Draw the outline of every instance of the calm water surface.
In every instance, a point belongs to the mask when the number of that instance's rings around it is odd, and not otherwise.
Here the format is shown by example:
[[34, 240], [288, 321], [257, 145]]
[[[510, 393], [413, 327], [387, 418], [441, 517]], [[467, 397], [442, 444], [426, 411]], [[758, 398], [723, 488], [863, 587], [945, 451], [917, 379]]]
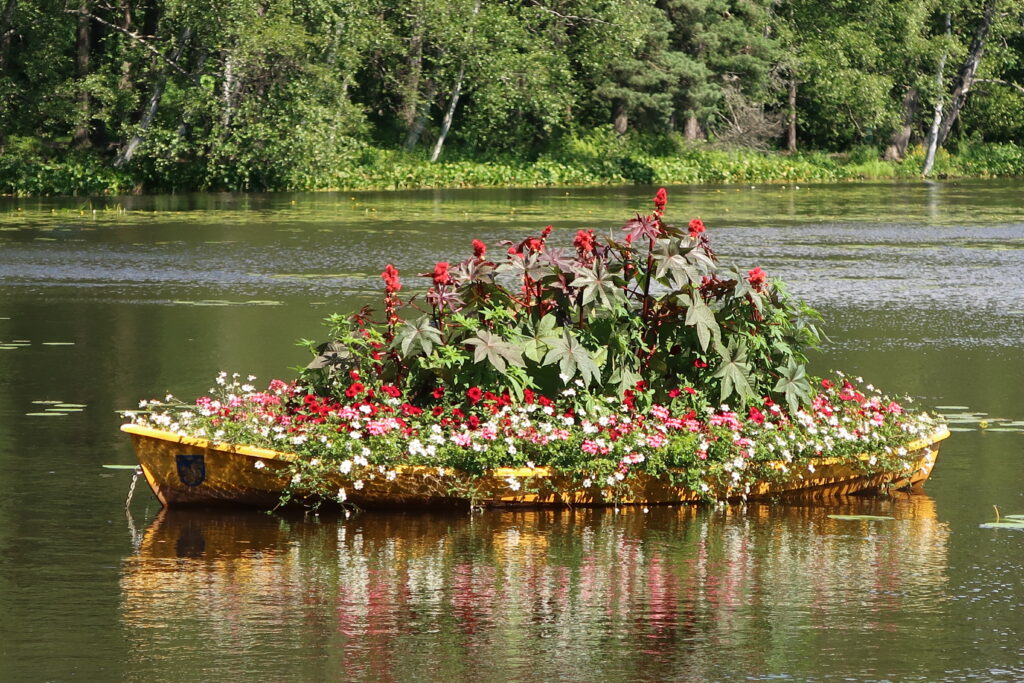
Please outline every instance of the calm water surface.
[[[1024, 182], [670, 189], [670, 214], [680, 223], [701, 215], [720, 254], [746, 268], [759, 264], [823, 313], [832, 339], [813, 361], [819, 373], [839, 367], [950, 416], [955, 430], [923, 495], [841, 501], [825, 506], [692, 507], [621, 513], [597, 510], [462, 514], [361, 514], [350, 518], [236, 513], [162, 512], [150, 492], [139, 488], [127, 517], [123, 509], [131, 474], [100, 467], [133, 460], [114, 411], [167, 392], [186, 397], [206, 390], [219, 369], [281, 378], [306, 360], [294, 339], [320, 336], [322, 318], [375, 300], [384, 262], [410, 273], [469, 252], [470, 240], [525, 236], [551, 222], [566, 243], [578, 227], [611, 228], [647, 205], [654, 188], [275, 195], [197, 195], [93, 200], [0, 200], [0, 680], [696, 680], [1024, 680], [1024, 532], [978, 529], [996, 513], [1024, 513]], [[890, 514], [895, 522], [849, 522], [828, 518], [831, 513]]]

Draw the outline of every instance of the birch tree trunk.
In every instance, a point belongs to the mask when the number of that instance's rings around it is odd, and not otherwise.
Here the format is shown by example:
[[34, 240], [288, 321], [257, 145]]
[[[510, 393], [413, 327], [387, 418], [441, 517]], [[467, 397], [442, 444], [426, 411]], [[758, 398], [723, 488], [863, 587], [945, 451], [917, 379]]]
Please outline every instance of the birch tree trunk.
[[[943, 100], [942, 91], [944, 83], [944, 70], [947, 57], [947, 51], [942, 52], [936, 74], [937, 96], [934, 107], [932, 124], [929, 133], [925, 160], [921, 175], [926, 177], [931, 173], [938, 144], [938, 135], [943, 116]], [[948, 12], [945, 17], [946, 35], [948, 39], [951, 32], [951, 16]]]
[[[122, 147], [115, 159], [113, 164], [115, 168], [119, 168], [131, 161], [139, 145], [143, 142], [145, 135], [151, 126], [159, 107], [168, 77], [166, 70], [162, 70], [155, 83], [146, 107], [136, 130], [127, 144]], [[177, 44], [169, 57], [169, 63], [177, 65], [185, 46], [192, 34], [191, 28], [184, 28], [179, 36]]]
[[450, 129], [456, 107], [460, 97], [464, 74], [464, 65], [461, 64], [456, 80], [446, 111], [442, 120], [441, 129], [431, 155], [430, 162], [436, 162], [440, 155], [447, 135]]
[[[454, 87], [442, 122], [442, 126], [432, 152], [430, 160], [431, 163], [436, 162], [440, 155], [446, 138], [451, 126], [454, 115], [461, 93], [465, 71], [465, 57], [460, 65]], [[474, 19], [480, 10], [480, 0], [477, 0], [474, 6], [473, 15]], [[471, 22], [468, 35], [471, 37], [474, 30], [474, 26]]]
[[788, 105], [787, 138], [787, 151], [794, 154], [797, 150], [797, 83], [795, 77], [790, 77], [788, 84]]
[[977, 27], [966, 57], [959, 71], [951, 98], [950, 105], [943, 118], [937, 134], [937, 145], [942, 146], [946, 140], [967, 98], [976, 77], [977, 70], [983, 55], [993, 19], [1000, 0], [987, 0], [981, 21]]

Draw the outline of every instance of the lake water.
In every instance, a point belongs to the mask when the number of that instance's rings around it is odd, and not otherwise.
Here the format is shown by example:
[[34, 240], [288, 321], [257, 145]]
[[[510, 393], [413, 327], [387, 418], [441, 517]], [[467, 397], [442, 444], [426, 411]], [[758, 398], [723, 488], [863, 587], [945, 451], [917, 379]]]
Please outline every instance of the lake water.
[[[578, 227], [612, 228], [648, 205], [655, 188], [268, 195], [196, 195], [87, 200], [0, 200], [0, 680], [742, 680], [1024, 680], [1024, 532], [978, 527], [1001, 514], [1024, 513], [1024, 182], [991, 182], [670, 188], [669, 216], [680, 224], [699, 214], [724, 260], [786, 278], [793, 292], [823, 312], [831, 340], [813, 360], [818, 373], [839, 368], [950, 416], [954, 430], [922, 495], [869, 498], [818, 505], [691, 507], [619, 512], [599, 510], [456, 513], [362, 513], [349, 518], [234, 512], [164, 512], [142, 482], [125, 514], [131, 472], [102, 469], [134, 459], [116, 413], [143, 398], [204, 392], [221, 369], [285, 379], [307, 359], [294, 340], [320, 337], [323, 317], [377, 300], [385, 262], [409, 274], [468, 253], [472, 238], [522, 237], [550, 223], [567, 243]], [[835, 512], [895, 516], [888, 522], [835, 521]]]

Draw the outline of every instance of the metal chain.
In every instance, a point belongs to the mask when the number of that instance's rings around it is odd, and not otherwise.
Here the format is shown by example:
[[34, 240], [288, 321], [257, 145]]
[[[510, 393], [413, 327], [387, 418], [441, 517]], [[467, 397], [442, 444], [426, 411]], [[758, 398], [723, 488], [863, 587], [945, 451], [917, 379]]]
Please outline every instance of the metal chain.
[[132, 481], [131, 482], [125, 505], [126, 512], [130, 507], [133, 496], [137, 482], [139, 477], [142, 473], [141, 467], [137, 467], [134, 472]]

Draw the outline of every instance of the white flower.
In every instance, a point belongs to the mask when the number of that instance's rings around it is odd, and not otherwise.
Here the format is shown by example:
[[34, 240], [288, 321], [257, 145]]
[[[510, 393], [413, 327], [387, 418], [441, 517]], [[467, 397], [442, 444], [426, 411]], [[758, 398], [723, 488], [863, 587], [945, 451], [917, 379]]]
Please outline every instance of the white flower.
[[349, 433], [350, 438], [356, 440], [361, 439], [362, 435], [360, 431], [356, 430]]
[[588, 488], [592, 486], [593, 482], [590, 478], [585, 478], [582, 483], [583, 488]]
[[348, 474], [351, 470], [353, 464], [351, 460], [345, 460], [339, 464], [339, 471], [343, 474]]
[[356, 490], [360, 490], [364, 487], [364, 482], [361, 480], [356, 480], [353, 485]]
[[337, 500], [340, 502], [345, 502], [347, 499], [347, 495], [344, 488], [339, 488], [337, 495]]
[[389, 470], [386, 475], [387, 481], [392, 481], [396, 480], [397, 472], [393, 470]]
[[265, 467], [265, 463], [262, 461], [256, 461], [253, 466], [257, 469], [262, 469]]
[[292, 477], [291, 482], [294, 483], [299, 483], [302, 479], [302, 475], [300, 474], [296, 474]]
[[609, 475], [606, 480], [607, 485], [610, 486], [614, 486], [616, 482], [615, 477], [610, 475]]
[[570, 378], [570, 376], [564, 373], [559, 373], [559, 377], [563, 384], [564, 384], [568, 382]]
[[506, 480], [509, 486], [512, 491], [518, 491], [521, 487], [521, 483], [515, 478], [510, 476]]
[[807, 468], [809, 472], [813, 473], [815, 470], [813, 463], [808, 463], [808, 467]]
[[319, 458], [313, 458], [310, 462], [309, 464], [314, 467], [319, 466], [320, 462]]
[[241, 386], [241, 390], [246, 393], [254, 392], [255, 388], [254, 386], [249, 384], [246, 384]]
[[258, 378], [254, 375], [248, 375], [246, 379], [247, 379], [247, 381], [251, 382], [257, 379]]

